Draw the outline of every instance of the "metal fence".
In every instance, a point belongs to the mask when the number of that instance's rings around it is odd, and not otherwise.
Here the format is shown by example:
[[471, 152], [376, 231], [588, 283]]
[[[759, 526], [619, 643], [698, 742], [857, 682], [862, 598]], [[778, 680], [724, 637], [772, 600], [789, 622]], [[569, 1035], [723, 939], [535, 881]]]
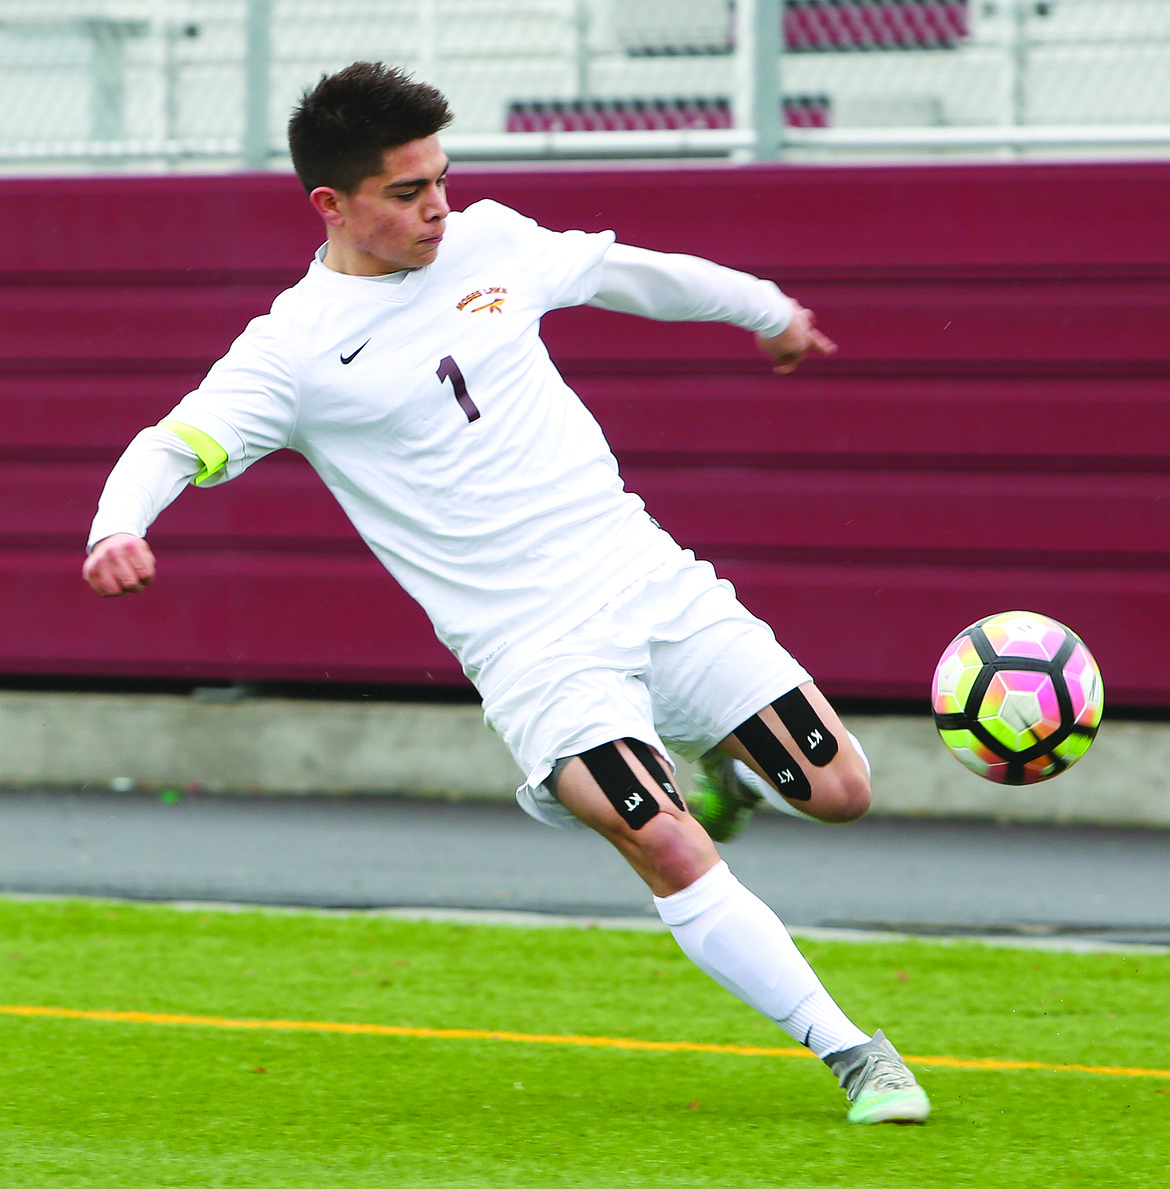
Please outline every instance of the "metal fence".
[[444, 143], [458, 159], [727, 156], [804, 160], [935, 154], [1170, 155], [1170, 0], [329, 0], [0, 0], [0, 167], [10, 171], [287, 167], [282, 126], [299, 93], [323, 74], [362, 57], [395, 63], [445, 90], [458, 116]]

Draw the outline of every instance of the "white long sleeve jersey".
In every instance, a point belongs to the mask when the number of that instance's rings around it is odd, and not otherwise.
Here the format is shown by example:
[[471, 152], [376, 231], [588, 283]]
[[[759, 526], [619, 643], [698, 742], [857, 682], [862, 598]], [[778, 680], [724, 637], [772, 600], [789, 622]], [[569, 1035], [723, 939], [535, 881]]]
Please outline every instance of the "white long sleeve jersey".
[[426, 267], [385, 279], [341, 275], [314, 259], [304, 279], [277, 297], [269, 314], [254, 319], [202, 382], [160, 425], [137, 436], [108, 478], [91, 534], [91, 545], [117, 531], [140, 536], [189, 481], [209, 486], [235, 477], [275, 449], [290, 448], [306, 456], [376, 556], [427, 612], [441, 641], [453, 651], [472, 680], [515, 645], [553, 638], [579, 624], [616, 593], [679, 549], [624, 488], [613, 456], [593, 416], [561, 379], [539, 337], [539, 319], [551, 309], [586, 303], [661, 319], [724, 321], [767, 334], [781, 333], [791, 318], [792, 303], [772, 284], [692, 257], [664, 255], [613, 244], [613, 233], [552, 232], [496, 202], [484, 201], [450, 215], [438, 260]]

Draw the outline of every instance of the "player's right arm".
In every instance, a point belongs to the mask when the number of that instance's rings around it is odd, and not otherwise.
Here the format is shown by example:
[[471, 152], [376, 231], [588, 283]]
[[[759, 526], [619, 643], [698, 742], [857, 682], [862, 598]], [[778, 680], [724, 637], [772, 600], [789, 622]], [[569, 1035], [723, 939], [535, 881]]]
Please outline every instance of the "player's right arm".
[[102, 492], [89, 537], [82, 578], [103, 598], [138, 592], [155, 580], [156, 561], [144, 538], [153, 521], [188, 485], [213, 486], [238, 476], [259, 458], [288, 445], [295, 417], [295, 388], [280, 334], [274, 332], [270, 316], [255, 319], [193, 393], [189, 393], [159, 425], [144, 430], [135, 437], [112, 470]]
[[152, 583], [157, 573], [154, 555], [144, 539], [150, 525], [199, 472], [203, 464], [197, 453], [172, 430], [159, 426], [142, 431], [127, 448], [111, 472], [103, 490], [91, 530], [82, 577], [97, 594], [107, 598], [140, 591]]

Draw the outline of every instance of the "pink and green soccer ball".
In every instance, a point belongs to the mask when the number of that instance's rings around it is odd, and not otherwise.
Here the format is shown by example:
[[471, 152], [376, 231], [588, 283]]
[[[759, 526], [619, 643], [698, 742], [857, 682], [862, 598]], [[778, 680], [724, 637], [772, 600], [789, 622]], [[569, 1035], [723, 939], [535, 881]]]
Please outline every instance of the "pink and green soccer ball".
[[931, 691], [934, 720], [944, 744], [959, 761], [988, 781], [1011, 785], [1031, 784], [1052, 778], [1084, 756], [1097, 732], [1103, 712], [1103, 686], [1098, 665], [1080, 638], [1061, 623], [1035, 612], [1011, 611], [985, 618], [965, 629], [945, 648], [934, 674]]

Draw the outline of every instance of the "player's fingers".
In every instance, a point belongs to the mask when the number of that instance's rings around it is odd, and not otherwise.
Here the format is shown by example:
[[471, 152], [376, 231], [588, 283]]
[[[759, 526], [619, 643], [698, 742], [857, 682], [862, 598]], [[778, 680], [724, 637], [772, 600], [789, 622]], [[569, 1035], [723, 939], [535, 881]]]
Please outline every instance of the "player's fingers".
[[805, 349], [798, 352], [793, 352], [788, 355], [783, 357], [772, 369], [773, 374], [780, 375], [785, 375], [790, 373], [796, 369], [804, 359], [807, 352]]
[[142, 588], [141, 580], [129, 565], [119, 559], [111, 563], [107, 569], [107, 596], [117, 596], [127, 593], [135, 593]]
[[772, 368], [773, 374], [786, 375], [797, 369], [808, 355], [826, 357], [836, 352], [838, 345], [818, 330], [810, 327], [805, 347], [781, 357]]
[[153, 581], [155, 574], [155, 559], [149, 547], [143, 542], [139, 542], [128, 556], [129, 565], [139, 582], [143, 585], [148, 585]]
[[136, 593], [151, 583], [153, 576], [153, 566], [150, 559], [132, 553], [118, 558], [113, 568], [113, 574], [120, 588], [119, 593]]
[[827, 356], [836, 352], [837, 348], [837, 344], [822, 332], [816, 329], [812, 329], [811, 334], [811, 350], [817, 354], [823, 356]]
[[94, 592], [103, 597], [114, 597], [123, 593], [121, 583], [110, 570], [108, 566], [98, 565], [85, 570], [83, 576], [90, 587]]
[[155, 576], [155, 561], [152, 553], [143, 541], [128, 548], [110, 549], [88, 560], [83, 576], [95, 592], [105, 597], [116, 597], [126, 593], [136, 593], [150, 584]]

